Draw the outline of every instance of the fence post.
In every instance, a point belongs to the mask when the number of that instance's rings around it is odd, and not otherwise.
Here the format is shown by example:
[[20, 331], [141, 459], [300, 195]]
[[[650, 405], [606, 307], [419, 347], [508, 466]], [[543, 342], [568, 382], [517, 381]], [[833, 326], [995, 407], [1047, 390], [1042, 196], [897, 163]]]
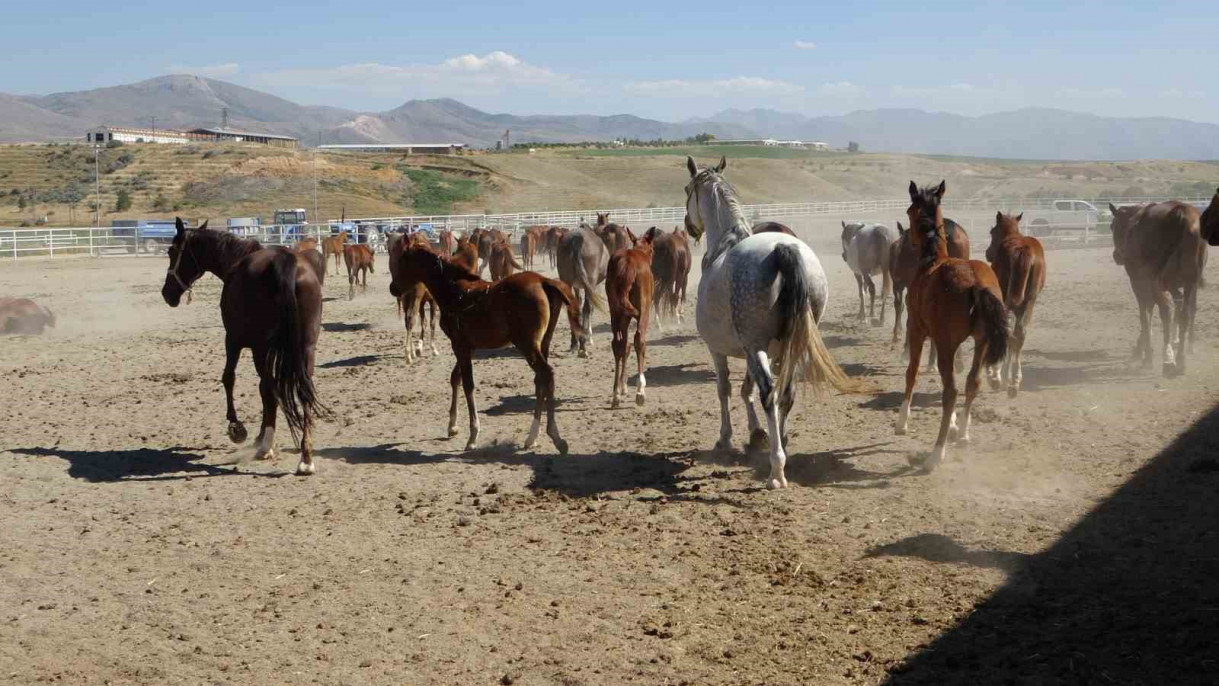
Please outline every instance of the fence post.
[[95, 257], [94, 250], [94, 232], [93, 227], [89, 227], [89, 253], [91, 257]]

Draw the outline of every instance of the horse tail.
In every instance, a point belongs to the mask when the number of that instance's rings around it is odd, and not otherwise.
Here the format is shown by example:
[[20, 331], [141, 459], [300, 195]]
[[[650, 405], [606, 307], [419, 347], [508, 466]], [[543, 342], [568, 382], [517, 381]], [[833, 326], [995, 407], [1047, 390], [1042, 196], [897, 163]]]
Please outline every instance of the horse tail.
[[573, 255], [575, 278], [576, 284], [585, 291], [594, 308], [601, 312], [606, 312], [606, 304], [597, 291], [596, 285], [593, 279], [588, 274], [584, 261], [577, 250]]
[[279, 314], [277, 325], [271, 333], [268, 349], [267, 366], [274, 374], [275, 395], [295, 439], [302, 430], [312, 426], [313, 418], [330, 414], [317, 397], [304, 348], [307, 337], [305, 330], [306, 320], [301, 316], [296, 291], [296, 256], [288, 251], [278, 251], [271, 262], [270, 268]]
[[782, 282], [775, 307], [781, 320], [787, 324], [780, 336], [781, 345], [777, 357], [779, 368], [776, 386], [779, 390], [792, 388], [799, 370], [802, 379], [819, 392], [829, 385], [841, 392], [858, 392], [863, 389], [859, 381], [849, 378], [837, 363], [823, 341], [816, 321], [813, 316], [813, 288], [807, 279], [799, 247], [793, 243], [780, 243], [773, 251]]
[[556, 296], [567, 311], [570, 328], [575, 335], [581, 337], [585, 336], [586, 332], [580, 323], [574, 297], [570, 288], [566, 283], [554, 279], [544, 278], [541, 284], [553, 304]]
[[1001, 300], [990, 290], [980, 285], [972, 286], [973, 306], [972, 310], [975, 324], [980, 321], [983, 327], [987, 346], [984, 362], [989, 365], [997, 364], [1006, 358], [1009, 333], [1009, 322], [1007, 310]]
[[1008, 306], [1014, 309], [1024, 304], [1028, 282], [1033, 277], [1033, 256], [1029, 250], [1019, 250], [1012, 255], [1010, 267], [1008, 289]]

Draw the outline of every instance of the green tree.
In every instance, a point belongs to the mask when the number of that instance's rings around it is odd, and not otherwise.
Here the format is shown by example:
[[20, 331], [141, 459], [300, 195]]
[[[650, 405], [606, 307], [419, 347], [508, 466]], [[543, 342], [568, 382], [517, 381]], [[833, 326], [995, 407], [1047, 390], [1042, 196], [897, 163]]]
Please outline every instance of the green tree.
[[854, 141], [850, 141], [848, 144], [848, 152], [853, 153], [857, 153], [860, 151], [860, 147], [858, 143]]
[[118, 212], [124, 212], [130, 209], [132, 205], [132, 200], [131, 195], [126, 189], [118, 191], [116, 198], [115, 211]]

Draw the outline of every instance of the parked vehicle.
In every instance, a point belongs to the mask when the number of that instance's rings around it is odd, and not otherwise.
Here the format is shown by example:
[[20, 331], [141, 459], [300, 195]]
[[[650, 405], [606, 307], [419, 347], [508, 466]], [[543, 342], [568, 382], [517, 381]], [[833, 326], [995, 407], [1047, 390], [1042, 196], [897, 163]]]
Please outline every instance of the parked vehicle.
[[1048, 236], [1057, 231], [1096, 231], [1102, 214], [1092, 203], [1081, 200], [1055, 200], [1049, 208], [1034, 208], [1025, 210], [1021, 224], [1032, 236]]
[[[144, 252], [151, 253], [167, 251], [176, 234], [176, 225], [175, 220], [112, 220], [111, 225], [111, 235], [116, 241], [125, 246], [128, 252], [134, 254], [142, 248]], [[189, 229], [191, 224], [187, 223]]]
[[261, 230], [261, 219], [258, 217], [238, 217], [236, 218], [229, 218], [226, 223], [228, 231], [236, 235], [248, 237], [253, 236], [257, 236]]
[[274, 211], [272, 225], [267, 227], [266, 236], [266, 241], [271, 244], [278, 244], [287, 245], [295, 243], [306, 236], [308, 230], [307, 211], [301, 207], [294, 209], [278, 209]]

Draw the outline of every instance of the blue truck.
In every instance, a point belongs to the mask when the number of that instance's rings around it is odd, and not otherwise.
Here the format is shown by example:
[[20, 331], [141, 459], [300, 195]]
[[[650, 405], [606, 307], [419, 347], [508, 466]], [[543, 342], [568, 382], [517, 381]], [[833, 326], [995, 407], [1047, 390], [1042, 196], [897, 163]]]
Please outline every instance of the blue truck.
[[[111, 236], [115, 243], [126, 247], [128, 252], [134, 254], [142, 250], [150, 254], [167, 251], [176, 234], [176, 220], [140, 219], [138, 220], [113, 220], [111, 224]], [[188, 222], [186, 227], [192, 226]]]
[[306, 236], [308, 231], [307, 211], [301, 207], [294, 209], [278, 209], [274, 211], [271, 225], [265, 227], [265, 243], [272, 244], [288, 245], [293, 244]]

